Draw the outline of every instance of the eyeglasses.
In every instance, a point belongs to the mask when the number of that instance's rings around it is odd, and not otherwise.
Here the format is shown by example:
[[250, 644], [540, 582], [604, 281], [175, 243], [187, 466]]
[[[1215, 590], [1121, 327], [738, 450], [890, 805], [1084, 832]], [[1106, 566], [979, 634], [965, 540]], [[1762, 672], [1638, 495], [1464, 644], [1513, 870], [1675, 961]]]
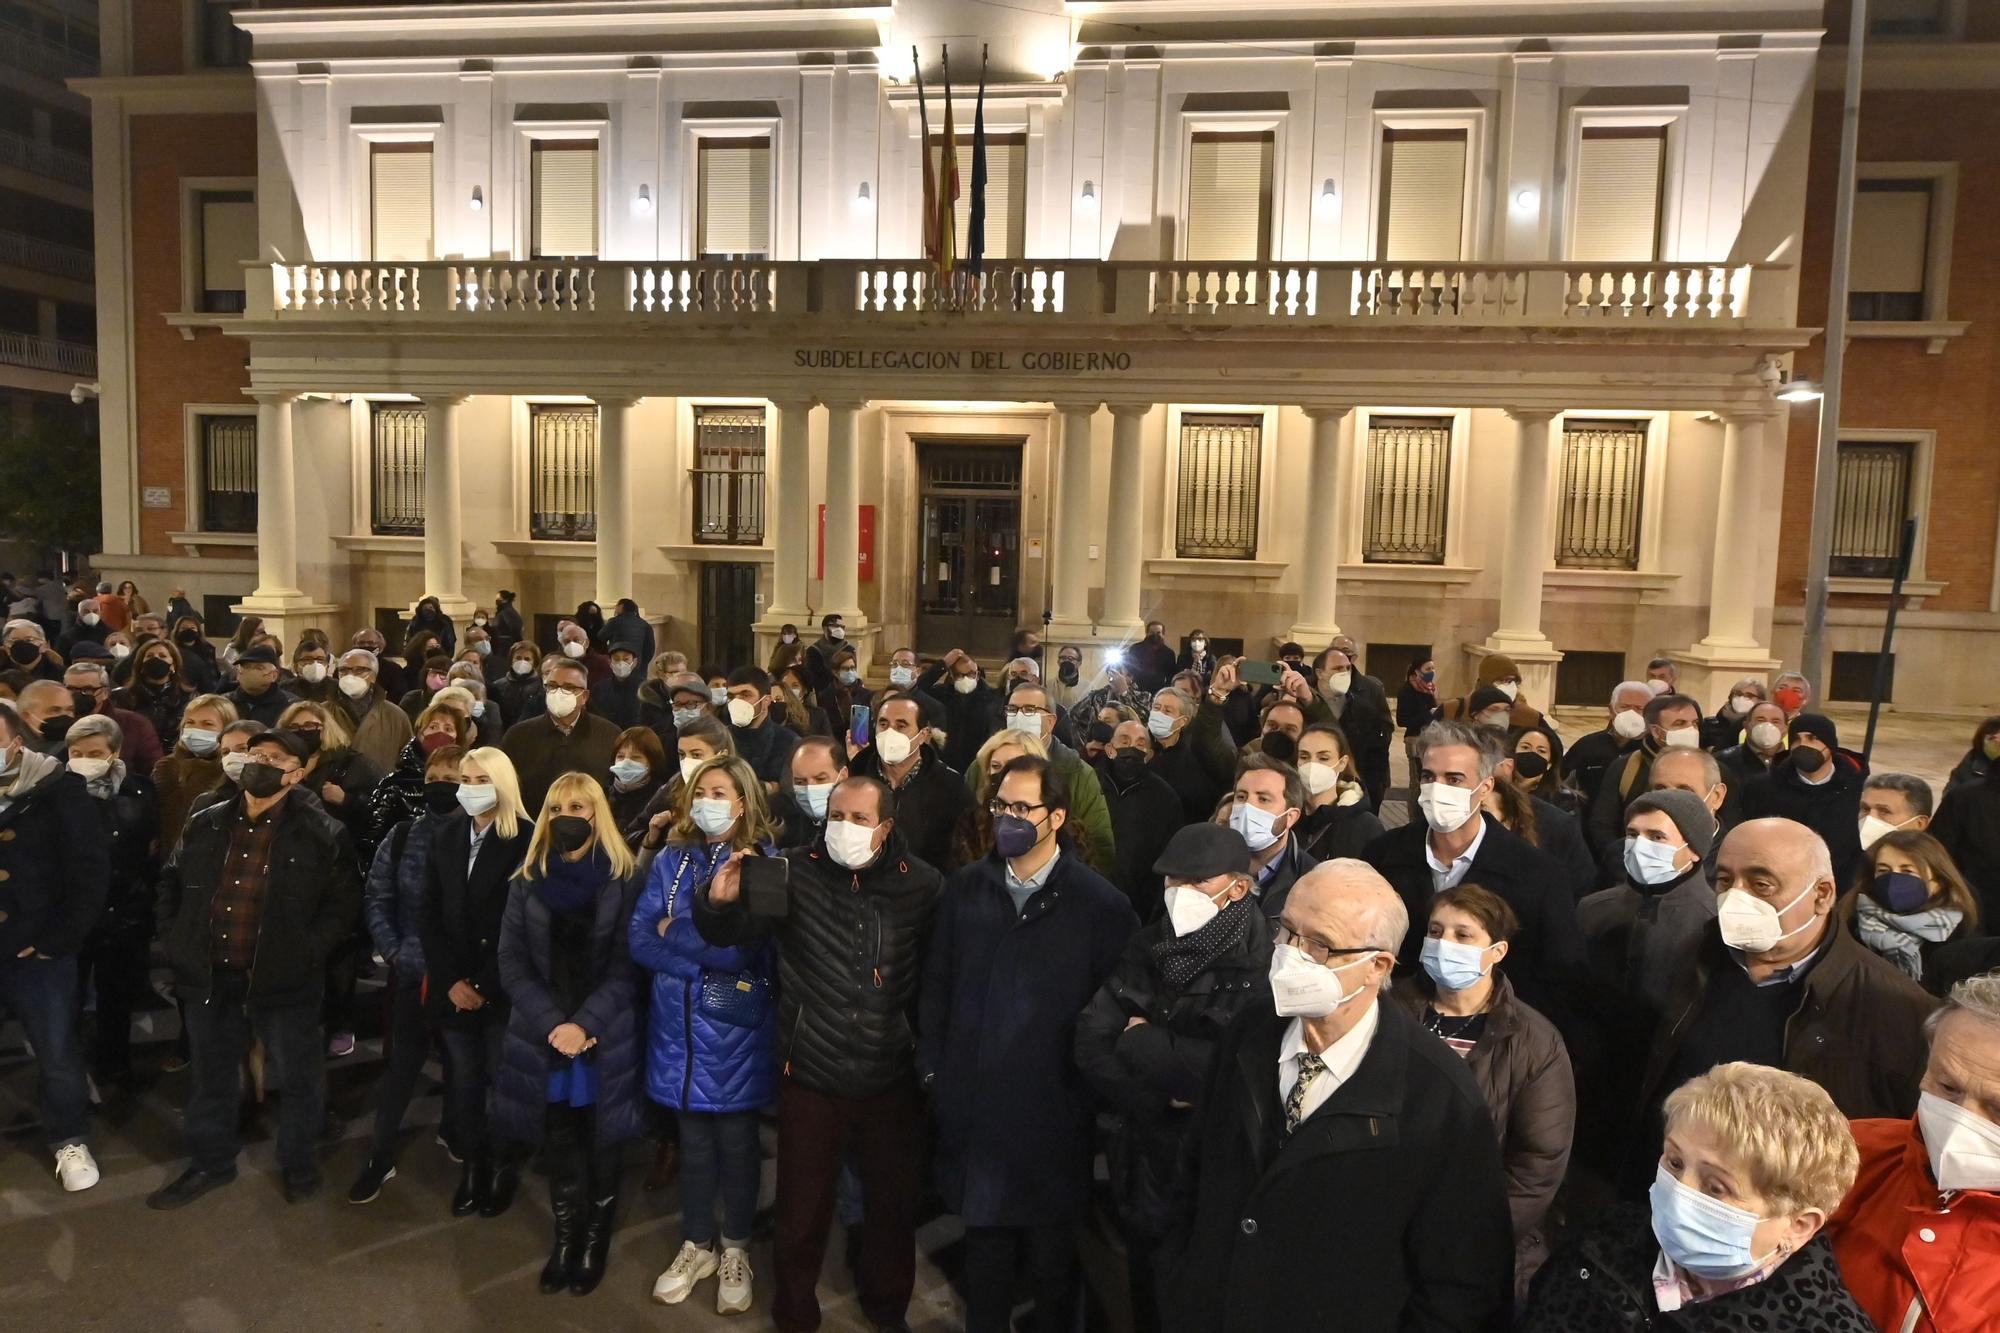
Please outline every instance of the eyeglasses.
[[1281, 920], [1273, 924], [1273, 945], [1295, 947], [1315, 962], [1325, 966], [1330, 965], [1333, 958], [1343, 956], [1378, 953], [1382, 950], [1367, 946], [1344, 948], [1333, 946], [1309, 936], [1298, 934], [1289, 929]]
[[1032, 819], [1034, 811], [1049, 809], [1045, 804], [1022, 802], [1007, 803], [996, 799], [988, 802], [987, 810], [993, 816], [1009, 815], [1024, 819]]

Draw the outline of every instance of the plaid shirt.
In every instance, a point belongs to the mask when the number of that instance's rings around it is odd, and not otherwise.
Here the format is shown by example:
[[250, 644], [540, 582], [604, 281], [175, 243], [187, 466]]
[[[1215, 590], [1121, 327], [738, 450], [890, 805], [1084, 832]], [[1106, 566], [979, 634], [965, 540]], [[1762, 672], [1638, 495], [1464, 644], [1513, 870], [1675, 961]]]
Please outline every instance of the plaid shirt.
[[231, 827], [229, 845], [211, 905], [211, 956], [215, 967], [246, 972], [253, 965], [269, 877], [271, 850], [288, 803], [281, 801], [260, 819], [252, 821], [239, 798]]

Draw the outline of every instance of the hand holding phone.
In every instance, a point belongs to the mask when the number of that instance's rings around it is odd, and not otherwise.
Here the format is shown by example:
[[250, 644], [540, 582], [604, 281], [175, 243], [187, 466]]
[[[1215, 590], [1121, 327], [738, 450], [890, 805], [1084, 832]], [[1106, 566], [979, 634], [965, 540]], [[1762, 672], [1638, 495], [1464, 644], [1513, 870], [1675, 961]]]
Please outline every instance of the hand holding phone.
[[863, 704], [850, 705], [849, 716], [849, 729], [850, 739], [855, 746], [866, 746], [872, 742], [872, 713], [869, 707]]

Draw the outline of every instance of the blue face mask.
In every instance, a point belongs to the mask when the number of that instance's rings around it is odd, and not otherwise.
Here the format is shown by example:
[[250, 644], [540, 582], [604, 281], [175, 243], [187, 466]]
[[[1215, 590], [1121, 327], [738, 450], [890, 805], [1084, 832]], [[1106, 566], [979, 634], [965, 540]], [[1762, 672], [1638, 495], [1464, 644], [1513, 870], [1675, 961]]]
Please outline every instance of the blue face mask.
[[1437, 937], [1425, 939], [1420, 952], [1420, 963], [1438, 987], [1455, 992], [1471, 989], [1489, 970], [1485, 962], [1485, 950], [1478, 947]]
[[649, 773], [649, 766], [640, 760], [624, 759], [612, 764], [610, 770], [615, 779], [621, 784], [628, 786], [635, 784]]
[[684, 729], [697, 718], [703, 715], [705, 710], [699, 706], [675, 706], [672, 710], [673, 721], [676, 729]]
[[727, 702], [728, 698], [727, 689], [723, 687], [712, 687], [710, 691], [711, 702], [717, 707], [723, 707]]
[[860, 679], [858, 671], [853, 669], [844, 669], [837, 673], [840, 683], [851, 686], [857, 683]]
[[1668, 1259], [1693, 1276], [1711, 1280], [1727, 1280], [1744, 1277], [1759, 1269], [1771, 1256], [1758, 1257], [1753, 1251], [1755, 1228], [1764, 1218], [1707, 1196], [1675, 1179], [1662, 1163], [1649, 1193], [1653, 1231]]
[[207, 756], [215, 751], [219, 743], [219, 732], [200, 728], [186, 727], [180, 733], [181, 743], [193, 754], [200, 756]]

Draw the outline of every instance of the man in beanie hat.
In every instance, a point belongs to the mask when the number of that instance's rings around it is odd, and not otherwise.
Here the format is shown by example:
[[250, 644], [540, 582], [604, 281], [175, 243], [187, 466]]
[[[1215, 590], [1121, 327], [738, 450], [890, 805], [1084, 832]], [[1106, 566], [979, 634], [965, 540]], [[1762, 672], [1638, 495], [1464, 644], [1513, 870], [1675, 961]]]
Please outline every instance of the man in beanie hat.
[[[1509, 726], [1523, 728], [1548, 727], [1548, 723], [1539, 710], [1521, 697], [1521, 671], [1512, 658], [1502, 653], [1491, 653], [1481, 659], [1474, 688], [1491, 686], [1507, 697], [1512, 706]], [[1451, 719], [1474, 720], [1469, 691], [1467, 696], [1446, 700], [1441, 706], [1440, 716]]]
[[1863, 853], [1858, 834], [1860, 798], [1868, 771], [1856, 756], [1839, 749], [1837, 726], [1830, 717], [1804, 711], [1791, 718], [1788, 729], [1790, 742], [1785, 761], [1749, 781], [1742, 799], [1743, 818], [1783, 817], [1802, 823], [1820, 835], [1832, 856], [1835, 881], [1844, 890], [1852, 885]]

